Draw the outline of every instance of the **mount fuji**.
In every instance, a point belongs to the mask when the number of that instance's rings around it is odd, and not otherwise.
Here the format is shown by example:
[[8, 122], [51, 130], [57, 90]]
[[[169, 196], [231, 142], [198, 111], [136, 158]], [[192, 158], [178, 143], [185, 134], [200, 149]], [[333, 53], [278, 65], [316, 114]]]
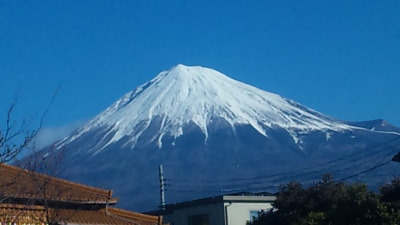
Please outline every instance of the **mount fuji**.
[[166, 194], [167, 203], [232, 192], [255, 191], [272, 191], [281, 184], [293, 180], [309, 182], [318, 178], [324, 173], [331, 173], [343, 180], [347, 179], [375, 184], [387, 181], [395, 174], [395, 163], [386, 163], [378, 168], [376, 165], [387, 160], [398, 151], [397, 147], [400, 137], [400, 129], [392, 126], [383, 120], [359, 122], [347, 122], [329, 117], [293, 101], [232, 79], [225, 75], [212, 69], [196, 66], [177, 65], [168, 71], [161, 72], [155, 78], [126, 94], [112, 105], [63, 140], [56, 142], [52, 147], [53, 151], [44, 156], [62, 154], [62, 177], [91, 185], [113, 189], [121, 198], [120, 207], [142, 211], [155, 209], [159, 204], [159, 190], [158, 167], [162, 164], [165, 172]]

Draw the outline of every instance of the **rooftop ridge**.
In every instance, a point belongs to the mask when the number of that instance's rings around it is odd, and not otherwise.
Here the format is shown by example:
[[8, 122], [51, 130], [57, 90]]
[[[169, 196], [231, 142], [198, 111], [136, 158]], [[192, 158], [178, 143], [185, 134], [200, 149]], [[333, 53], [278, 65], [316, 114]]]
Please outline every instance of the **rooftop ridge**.
[[27, 210], [44, 210], [45, 208], [44, 206], [40, 205], [34, 205], [18, 204], [4, 203], [0, 203], [0, 208], [11, 208]]
[[103, 189], [82, 184], [81, 184], [63, 179], [54, 177], [44, 174], [43, 174], [19, 167], [10, 165], [9, 164], [1, 163], [0, 168], [4, 168], [18, 173], [22, 172], [26, 174], [32, 173], [36, 176], [37, 176], [48, 179], [52, 181], [58, 182], [74, 187], [82, 189], [91, 193], [100, 195], [106, 197], [111, 200], [115, 200], [116, 202], [116, 199], [112, 198], [112, 190]]
[[118, 208], [110, 207], [108, 207], [108, 212], [113, 214], [119, 216], [131, 219], [139, 219], [144, 220], [150, 222], [156, 222], [159, 220], [159, 216], [147, 215], [148, 214], [139, 213], [122, 209]]

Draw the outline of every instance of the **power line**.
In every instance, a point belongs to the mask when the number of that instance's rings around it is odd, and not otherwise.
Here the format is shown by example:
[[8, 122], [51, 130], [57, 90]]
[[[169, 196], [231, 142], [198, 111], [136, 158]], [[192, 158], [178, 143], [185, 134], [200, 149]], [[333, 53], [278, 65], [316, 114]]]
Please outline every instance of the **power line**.
[[[236, 188], [227, 189], [223, 190], [207, 190], [201, 189], [193, 190], [173, 189], [169, 190], [171, 191], [175, 191], [191, 193], [195, 192], [200, 193], [219, 193], [223, 194], [228, 193], [234, 193], [240, 191], [244, 191], [265, 190], [267, 189], [280, 187], [282, 185], [278, 185], [274, 184], [276, 185], [271, 185], [265, 186], [265, 185], [257, 187]], [[345, 181], [365, 173], [370, 172], [387, 164], [391, 162], [391, 160], [389, 160], [382, 163], [380, 163], [369, 168], [356, 173], [337, 180], [339, 182]], [[279, 181], [281, 179], [278, 179], [271, 182]], [[349, 169], [349, 167], [347, 168], [341, 169], [344, 170]]]
[[[243, 178], [227, 180], [219, 180], [209, 181], [205, 180], [189, 181], [166, 179], [168, 181], [173, 183], [167, 186], [176, 187], [196, 187], [196, 190], [184, 190], [172, 188], [168, 189], [169, 191], [192, 192], [202, 192], [200, 193], [209, 192], [218, 193], [231, 191], [240, 191], [253, 189], [274, 188], [278, 187], [277, 182], [290, 181], [290, 179], [294, 179], [302, 177], [311, 177], [306, 180], [311, 180], [319, 178], [321, 175], [321, 171], [327, 171], [351, 163], [352, 165], [340, 169], [333, 172], [335, 174], [344, 171], [360, 167], [360, 166], [364, 165], [366, 160], [370, 160], [369, 158], [377, 154], [381, 154], [387, 151], [389, 152], [378, 157], [379, 159], [392, 155], [394, 150], [398, 151], [397, 145], [395, 146], [385, 146], [396, 141], [400, 139], [400, 137], [397, 137], [379, 145], [371, 147], [366, 150], [358, 152], [345, 156], [337, 158], [311, 168], [309, 167], [304, 168], [294, 171], [284, 172], [248, 178]], [[340, 179], [342, 180], [346, 180], [371, 171], [387, 164], [391, 161], [390, 160], [366, 170], [361, 171]], [[377, 150], [370, 152], [362, 158], [357, 160], [358, 163], [349, 162], [345, 161], [340, 163], [336, 163], [353, 157], [366, 152], [370, 149], [374, 149], [377, 148]], [[257, 182], [248, 183], [243, 181], [251, 181], [253, 180], [257, 180]], [[239, 184], [232, 184], [232, 182], [237, 182], [241, 181], [243, 182]], [[223, 185], [224, 182], [229, 182], [230, 184]], [[264, 185], [256, 188], [254, 185]], [[317, 169], [324, 166], [327, 168]], [[275, 177], [278, 178], [271, 180], [269, 179]], [[329, 164], [334, 164], [331, 166], [326, 167]], [[264, 186], [267, 184], [271, 184], [272, 185]], [[267, 180], [259, 180], [267, 178]], [[290, 176], [283, 176], [285, 175], [292, 175]]]
[[[370, 152], [364, 156], [364, 158], [370, 157], [380, 153], [382, 153], [388, 150], [392, 151], [394, 146], [390, 146], [382, 149], [382, 147], [400, 139], [400, 137], [395, 138], [386, 142], [379, 146], [375, 146], [367, 149], [367, 150], [359, 151], [346, 156], [337, 158], [323, 163], [319, 163], [319, 164], [313, 167], [306, 167], [298, 169], [294, 171], [281, 172], [279, 173], [265, 175], [252, 177], [248, 178], [228, 179], [220, 180], [199, 180], [195, 181], [191, 180], [184, 180], [166, 179], [166, 181], [174, 183], [178, 183], [181, 185], [189, 186], [192, 185], [198, 185], [200, 182], [209, 184], [228, 183], [248, 181], [257, 180], [276, 177], [280, 177], [286, 175], [292, 175], [298, 173], [302, 171], [311, 171], [310, 173], [318, 172], [327, 170], [341, 166], [350, 163], [346, 161], [341, 163], [335, 164], [334, 163], [342, 161], [346, 159], [350, 159], [355, 156], [363, 153]], [[368, 150], [369, 149], [374, 149], [378, 147], [380, 147], [375, 151], [369, 152]], [[329, 164], [334, 164], [330, 167]]]
[[362, 174], [369, 172], [385, 165], [391, 162], [391, 160], [384, 162], [374, 166], [368, 169], [362, 171], [358, 173], [348, 176], [338, 180], [338, 181], [342, 181], [350, 179], [359, 175]]

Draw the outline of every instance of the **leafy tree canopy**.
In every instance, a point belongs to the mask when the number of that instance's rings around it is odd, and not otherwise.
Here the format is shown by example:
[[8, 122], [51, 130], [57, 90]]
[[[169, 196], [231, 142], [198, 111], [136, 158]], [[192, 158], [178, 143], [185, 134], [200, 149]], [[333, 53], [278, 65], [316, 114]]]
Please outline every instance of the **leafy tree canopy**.
[[303, 187], [299, 182], [291, 182], [281, 187], [276, 200], [273, 205], [274, 209], [264, 214], [257, 220], [252, 223], [255, 225], [336, 225], [353, 225], [400, 224], [400, 178], [396, 177], [389, 183], [382, 186], [379, 193], [375, 193], [369, 190], [365, 184], [348, 184], [341, 182], [336, 182], [331, 175], [325, 175], [322, 180], [308, 187]]

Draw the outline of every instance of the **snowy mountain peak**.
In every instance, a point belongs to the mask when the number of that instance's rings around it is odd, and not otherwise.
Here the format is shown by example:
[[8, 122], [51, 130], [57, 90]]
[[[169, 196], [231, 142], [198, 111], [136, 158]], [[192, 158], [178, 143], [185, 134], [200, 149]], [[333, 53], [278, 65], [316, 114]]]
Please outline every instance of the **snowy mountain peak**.
[[[63, 168], [61, 176], [83, 183], [115, 190], [119, 196], [124, 196], [121, 206], [130, 209], [142, 211], [152, 211], [159, 203], [154, 195], [159, 189], [157, 165], [164, 165], [167, 177], [174, 180], [174, 186], [169, 189], [168, 200], [172, 203], [207, 197], [212, 194], [249, 191], [260, 192], [274, 192], [279, 185], [289, 182], [296, 176], [304, 184], [315, 182], [324, 174], [329, 173], [340, 179], [352, 177], [358, 182], [365, 179], [369, 182], [381, 182], [394, 176], [397, 171], [394, 164], [385, 164], [398, 152], [400, 129], [392, 126], [381, 120], [345, 123], [320, 114], [295, 102], [232, 79], [221, 73], [212, 69], [196, 66], [177, 65], [169, 70], [160, 73], [151, 80], [125, 95], [70, 136], [39, 152], [49, 162], [59, 162], [56, 167]], [[187, 184], [178, 180], [198, 180], [198, 185], [193, 187], [194, 192], [183, 193], [180, 189]], [[251, 177], [266, 177], [272, 174], [274, 179], [264, 179], [262, 183], [255, 182]], [[223, 185], [207, 185], [207, 180], [226, 181]], [[370, 175], [371, 168], [377, 169], [376, 165], [386, 165]], [[53, 147], [59, 149], [61, 154], [55, 154]], [[283, 177], [276, 176], [285, 171]], [[308, 168], [305, 174], [303, 168]]]
[[176, 66], [172, 67], [169, 71], [170, 74], [183, 75], [185, 74], [190, 75], [190, 70], [195, 68], [196, 67], [192, 67], [181, 64], [177, 64]]
[[133, 91], [128, 93], [115, 103], [87, 124], [67, 141], [72, 141], [90, 130], [101, 127], [108, 127], [106, 136], [112, 136], [105, 147], [124, 138], [128, 138], [133, 147], [142, 134], [156, 121], [160, 124], [151, 140], [158, 140], [158, 147], [162, 147], [162, 140], [165, 135], [171, 136], [176, 139], [184, 133], [183, 128], [189, 124], [196, 124], [205, 135], [207, 142], [208, 132], [208, 126], [212, 120], [217, 118], [226, 121], [234, 130], [236, 125], [249, 125], [263, 135], [268, 136], [266, 129], [274, 127], [278, 127], [287, 130], [297, 143], [297, 133], [315, 130], [337, 130], [350, 129], [351, 127], [287, 99], [232, 79], [225, 75], [215, 70], [198, 66], [187, 66], [179, 64], [168, 71], [161, 72], [152, 80], [140, 86]]
[[199, 66], [188, 66], [181, 64], [177, 64], [177, 65], [173, 67], [168, 71], [165, 71], [172, 75], [179, 76], [196, 76], [206, 75], [204, 74], [198, 73], [199, 70], [210, 70], [210, 69]]

